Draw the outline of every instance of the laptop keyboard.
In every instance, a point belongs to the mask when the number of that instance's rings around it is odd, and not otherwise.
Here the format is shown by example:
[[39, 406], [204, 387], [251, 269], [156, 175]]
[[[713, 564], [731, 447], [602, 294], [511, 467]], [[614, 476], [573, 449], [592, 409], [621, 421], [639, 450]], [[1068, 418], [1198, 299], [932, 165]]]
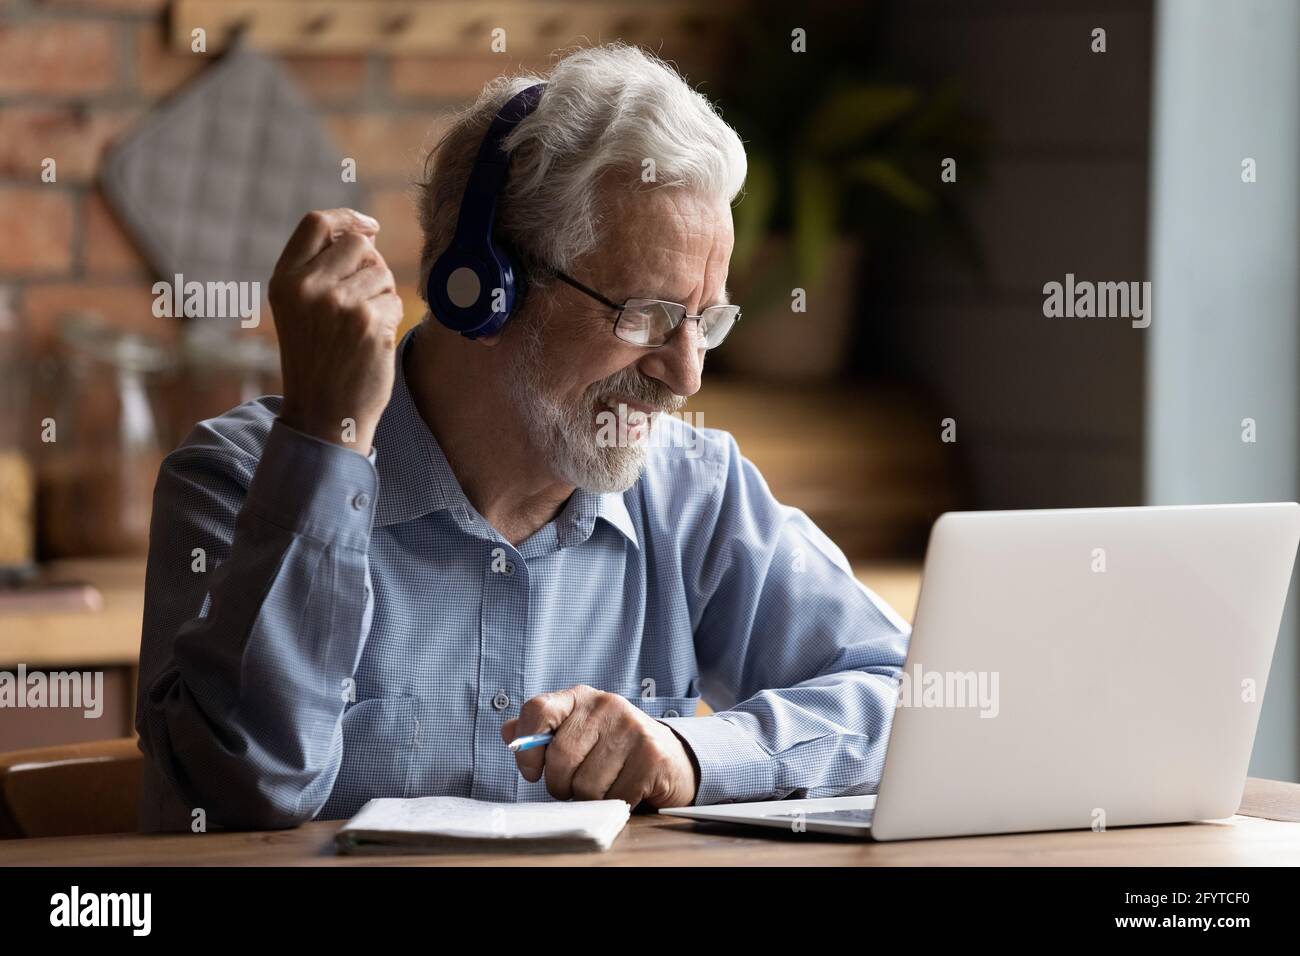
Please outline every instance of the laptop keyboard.
[[798, 813], [772, 814], [768, 817], [796, 819], [801, 818], [807, 821], [820, 820], [860, 824], [870, 824], [875, 810], [869, 809], [851, 809]]

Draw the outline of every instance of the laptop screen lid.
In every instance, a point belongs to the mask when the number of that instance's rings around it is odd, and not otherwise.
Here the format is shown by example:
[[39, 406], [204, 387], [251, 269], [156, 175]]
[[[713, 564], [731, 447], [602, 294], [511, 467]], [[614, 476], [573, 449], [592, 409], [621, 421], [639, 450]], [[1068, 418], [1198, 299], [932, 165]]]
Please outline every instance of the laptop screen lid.
[[1267, 504], [955, 513], [943, 514], [931, 532], [917, 612], [875, 812], [873, 838], [890, 839], [1158, 823], [1231, 816], [1239, 804], [1300, 534], [1300, 504]]

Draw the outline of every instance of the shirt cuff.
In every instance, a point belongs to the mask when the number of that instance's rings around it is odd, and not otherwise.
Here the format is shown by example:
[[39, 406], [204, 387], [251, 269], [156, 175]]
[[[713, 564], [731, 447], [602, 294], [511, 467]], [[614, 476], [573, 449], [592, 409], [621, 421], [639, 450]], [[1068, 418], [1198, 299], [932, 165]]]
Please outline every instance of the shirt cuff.
[[244, 503], [263, 519], [300, 535], [356, 550], [367, 550], [376, 506], [378, 475], [372, 458], [345, 448], [301, 432], [275, 419]]
[[770, 799], [775, 790], [777, 768], [774, 759], [746, 732], [717, 714], [699, 717], [657, 718], [682, 738], [693, 753], [700, 769], [700, 778], [693, 806], [701, 806], [723, 803], [760, 801]]

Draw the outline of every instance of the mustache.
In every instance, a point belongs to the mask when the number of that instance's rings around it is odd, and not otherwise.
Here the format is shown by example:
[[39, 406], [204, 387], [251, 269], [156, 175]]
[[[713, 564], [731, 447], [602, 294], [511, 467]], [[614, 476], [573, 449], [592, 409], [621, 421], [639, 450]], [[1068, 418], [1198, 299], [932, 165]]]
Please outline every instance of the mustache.
[[659, 412], [673, 413], [681, 409], [687, 401], [685, 396], [678, 395], [660, 381], [646, 377], [632, 368], [626, 368], [588, 387], [586, 394], [589, 405], [593, 408], [602, 396], [612, 395], [647, 405]]

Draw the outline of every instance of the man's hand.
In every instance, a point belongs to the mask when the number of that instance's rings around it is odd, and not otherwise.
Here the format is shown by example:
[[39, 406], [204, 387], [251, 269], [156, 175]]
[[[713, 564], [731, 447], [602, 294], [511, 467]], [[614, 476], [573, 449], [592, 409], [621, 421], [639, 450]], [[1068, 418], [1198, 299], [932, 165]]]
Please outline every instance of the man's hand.
[[269, 296], [279, 343], [285, 397], [280, 418], [288, 425], [311, 435], [369, 455], [376, 424], [391, 397], [397, 329], [403, 316], [392, 273], [372, 242], [380, 226], [377, 221], [347, 208], [311, 212], [305, 216], [283, 250], [269, 284]]
[[623, 799], [634, 808], [644, 800], [654, 809], [692, 805], [698, 785], [697, 769], [684, 744], [669, 727], [654, 720], [622, 696], [600, 691], [585, 685], [535, 696], [523, 704], [519, 717], [506, 721], [501, 730], [504, 742], [517, 737], [548, 732], [555, 734], [551, 744], [515, 754], [523, 777], [533, 783], [545, 775], [548, 792], [558, 800]]

